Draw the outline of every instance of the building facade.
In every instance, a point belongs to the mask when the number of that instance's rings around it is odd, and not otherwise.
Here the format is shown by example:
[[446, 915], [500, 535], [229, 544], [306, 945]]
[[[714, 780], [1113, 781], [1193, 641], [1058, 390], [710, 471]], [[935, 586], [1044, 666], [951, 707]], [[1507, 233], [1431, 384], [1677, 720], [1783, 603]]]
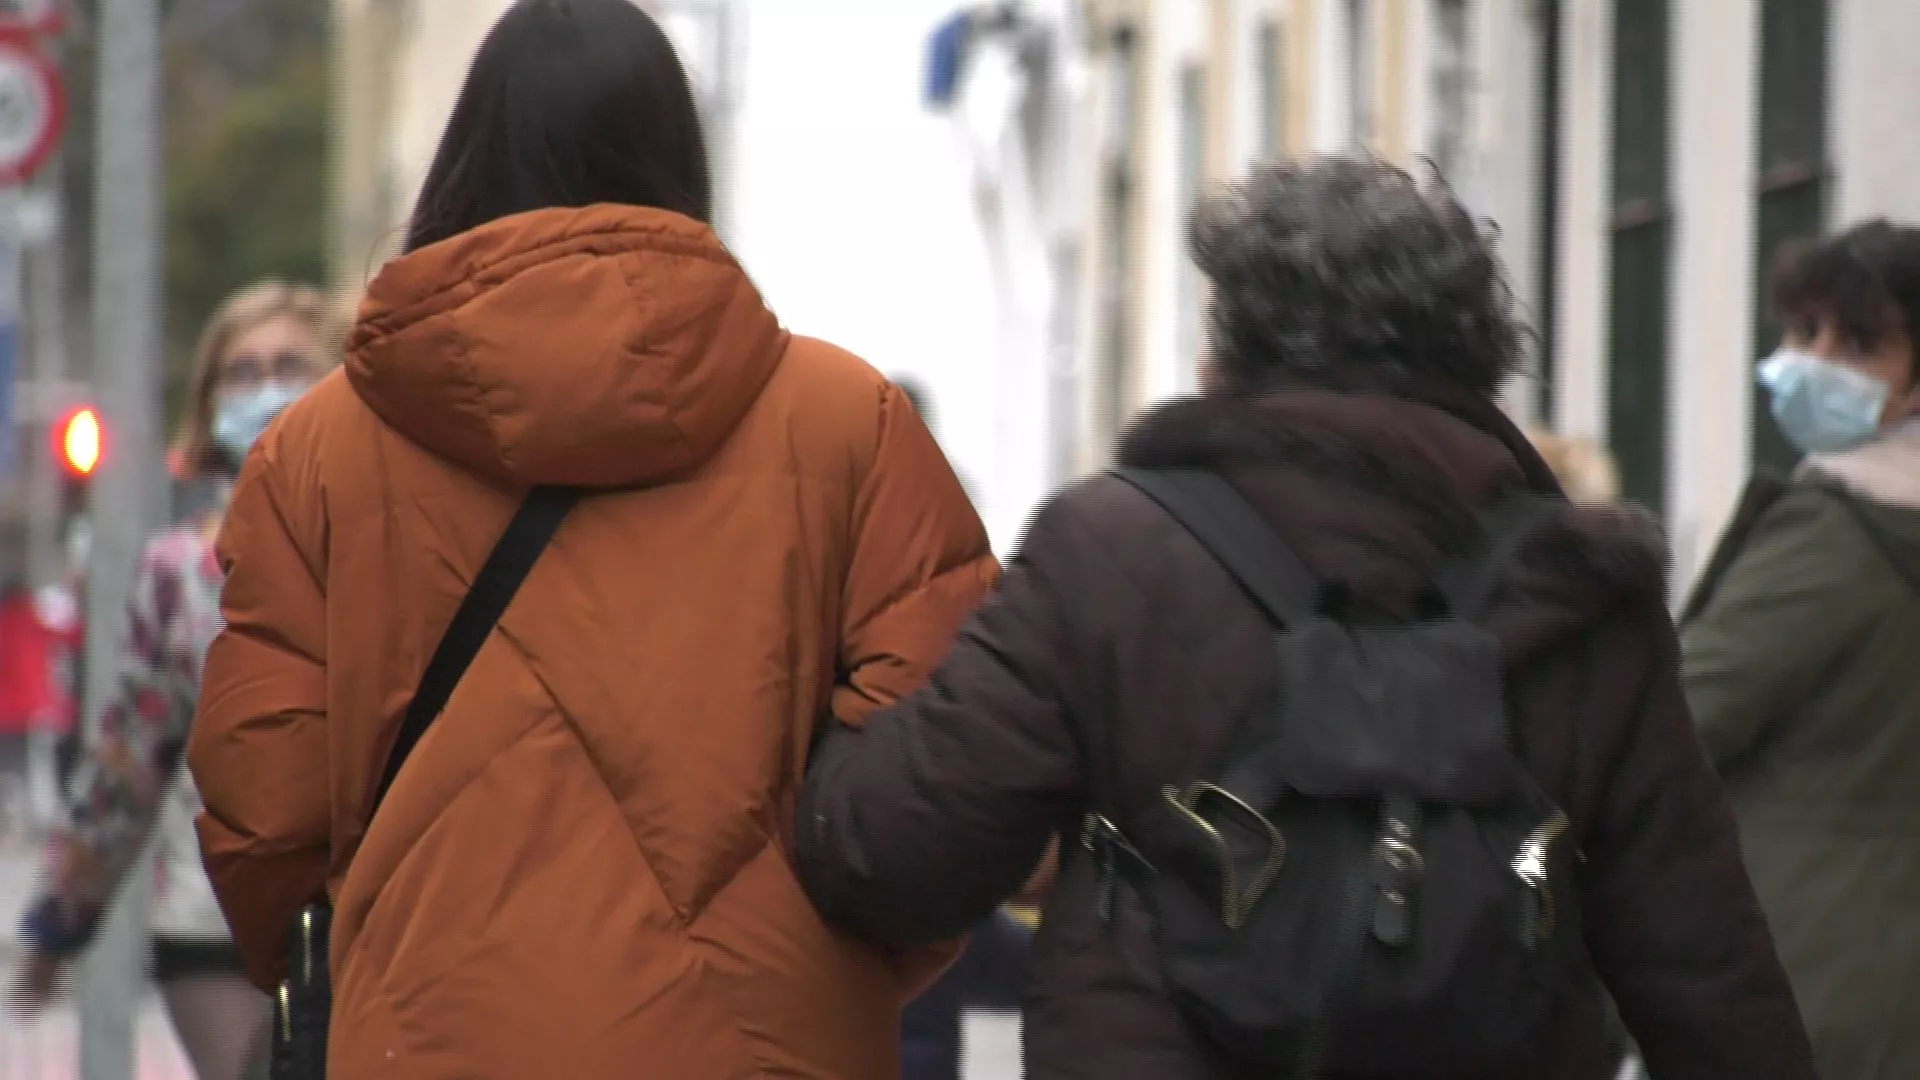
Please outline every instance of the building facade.
[[[1545, 127], [1539, 115], [1543, 47], [1527, 0], [1106, 0], [1091, 5], [1097, 78], [1087, 122], [1097, 130], [1097, 211], [1087, 250], [1091, 288], [1082, 322], [1091, 378], [1082, 419], [1082, 468], [1096, 468], [1129, 418], [1149, 404], [1193, 390], [1204, 345], [1205, 286], [1185, 255], [1185, 226], [1196, 197], [1262, 161], [1317, 154], [1367, 152], [1409, 167], [1437, 169], [1478, 210], [1498, 222], [1519, 303], [1530, 313], [1543, 305], [1541, 186]], [[1530, 415], [1536, 404], [1520, 387], [1514, 405]]]
[[[339, 231], [334, 248], [333, 285], [343, 307], [350, 310], [374, 272], [401, 249], [405, 226], [475, 52], [512, 0], [334, 0], [336, 21], [335, 168], [334, 187]], [[657, 18], [679, 47], [706, 114], [715, 169], [717, 212], [724, 230], [737, 41], [731, 0], [636, 0]]]
[[1097, 128], [1098, 207], [1086, 254], [1091, 292], [1082, 317], [1090, 380], [1082, 413], [1083, 470], [1099, 466], [1119, 429], [1145, 405], [1192, 389], [1203, 340], [1204, 291], [1183, 251], [1185, 218], [1200, 190], [1274, 156], [1366, 151], [1410, 167], [1430, 161], [1472, 207], [1495, 223], [1521, 313], [1534, 332], [1532, 353], [1507, 402], [1519, 419], [1567, 435], [1596, 439], [1617, 457], [1626, 494], [1661, 513], [1674, 536], [1678, 589], [1708, 551], [1750, 471], [1793, 465], [1753, 384], [1752, 364], [1778, 341], [1762, 304], [1767, 273], [1783, 244], [1877, 215], [1920, 221], [1920, 126], [1910, 121], [1920, 77], [1900, 46], [1920, 33], [1920, 5], [1871, 0], [1100, 0], [1090, 5], [1098, 80], [1088, 121]]

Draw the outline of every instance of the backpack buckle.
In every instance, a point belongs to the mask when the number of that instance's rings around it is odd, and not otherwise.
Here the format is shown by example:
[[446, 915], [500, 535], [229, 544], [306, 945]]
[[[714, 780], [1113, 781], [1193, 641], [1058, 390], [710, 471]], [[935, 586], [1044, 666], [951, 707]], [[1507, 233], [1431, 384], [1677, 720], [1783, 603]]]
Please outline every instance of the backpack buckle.
[[1553, 936], [1556, 920], [1556, 913], [1550, 878], [1550, 858], [1552, 846], [1568, 829], [1569, 823], [1564, 813], [1556, 813], [1524, 840], [1511, 865], [1512, 870], [1527, 890], [1527, 903], [1523, 909], [1521, 933], [1523, 940], [1530, 948], [1545, 942]]
[[1405, 946], [1412, 937], [1414, 918], [1413, 909], [1420, 880], [1424, 875], [1424, 857], [1414, 843], [1414, 825], [1405, 819], [1413, 815], [1409, 812], [1397, 813], [1389, 812], [1384, 823], [1384, 834], [1375, 844], [1373, 882], [1376, 892], [1372, 921], [1373, 935], [1383, 944], [1393, 947]]
[[1097, 909], [1102, 922], [1112, 922], [1116, 881], [1119, 872], [1118, 859], [1123, 855], [1143, 866], [1149, 865], [1144, 858], [1127, 840], [1125, 836], [1111, 820], [1097, 813], [1090, 813], [1085, 816], [1081, 833], [1081, 844], [1093, 857], [1098, 883]]
[[[1284, 835], [1274, 822], [1236, 794], [1219, 785], [1202, 782], [1183, 790], [1172, 784], [1163, 789], [1163, 799], [1212, 845], [1218, 865], [1221, 919], [1230, 930], [1243, 929], [1254, 910], [1278, 876], [1287, 856], [1288, 846]], [[1230, 826], [1257, 846], [1258, 857], [1251, 867], [1244, 867], [1236, 847], [1222, 830]]]

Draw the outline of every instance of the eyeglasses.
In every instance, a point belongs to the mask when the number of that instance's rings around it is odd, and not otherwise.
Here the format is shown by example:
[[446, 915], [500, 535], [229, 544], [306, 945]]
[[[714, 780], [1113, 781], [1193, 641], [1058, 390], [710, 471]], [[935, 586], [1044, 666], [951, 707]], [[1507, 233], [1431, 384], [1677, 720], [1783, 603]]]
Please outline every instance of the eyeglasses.
[[255, 385], [271, 379], [295, 380], [309, 378], [317, 366], [312, 355], [294, 350], [283, 350], [269, 355], [243, 353], [230, 357], [223, 366], [220, 379], [221, 385], [229, 387]]

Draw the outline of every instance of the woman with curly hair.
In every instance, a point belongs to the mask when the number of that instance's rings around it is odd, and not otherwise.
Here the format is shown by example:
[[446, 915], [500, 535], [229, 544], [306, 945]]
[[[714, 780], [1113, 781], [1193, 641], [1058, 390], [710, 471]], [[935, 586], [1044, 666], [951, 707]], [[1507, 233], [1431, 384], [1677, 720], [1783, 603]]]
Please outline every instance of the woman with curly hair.
[[[1422, 627], [1448, 558], [1483, 542], [1483, 511], [1517, 497], [1545, 516], [1514, 551], [1474, 625], [1497, 644], [1506, 708], [1485, 725], [1502, 761], [1561, 809], [1565, 844], [1553, 858], [1580, 920], [1551, 938], [1570, 964], [1522, 994], [1534, 1026], [1470, 1069], [1438, 1056], [1392, 1070], [1351, 1064], [1434, 1045], [1485, 1050], [1491, 1035], [1425, 1014], [1414, 1031], [1350, 1013], [1305, 1040], [1231, 1046], [1233, 1009], [1258, 1010], [1317, 972], [1290, 959], [1310, 945], [1251, 934], [1206, 954], [1167, 949], [1168, 911], [1195, 912], [1226, 925], [1319, 888], [1283, 858], [1272, 884], [1244, 909], [1194, 885], [1186, 908], [1168, 907], [1193, 872], [1167, 801], [1196, 821], [1200, 784], [1249, 760], [1228, 749], [1247, 718], [1289, 727], [1302, 711], [1265, 712], [1277, 686], [1300, 686], [1300, 666], [1276, 663], [1274, 625], [1202, 543], [1124, 476], [1100, 477], [1062, 493], [1039, 512], [1020, 552], [925, 689], [820, 745], [800, 804], [798, 854], [804, 885], [831, 923], [899, 949], [959, 934], [1018, 888], [1056, 829], [1083, 820], [1090, 844], [1069, 846], [1045, 906], [1025, 997], [1028, 1077], [1181, 1080], [1281, 1075], [1609, 1079], [1603, 988], [1616, 998], [1653, 1074], [1667, 1080], [1812, 1080], [1808, 1043], [1744, 868], [1732, 819], [1680, 692], [1657, 533], [1616, 511], [1565, 505], [1550, 469], [1493, 401], [1517, 363], [1519, 335], [1505, 278], [1485, 230], [1446, 192], [1379, 161], [1323, 160], [1268, 167], [1198, 209], [1191, 250], [1212, 284], [1212, 355], [1204, 394], [1151, 412], [1126, 434], [1118, 457], [1129, 470], [1201, 470], [1248, 521], [1237, 536], [1294, 552], [1344, 630]], [[1340, 933], [1341, 910], [1370, 910], [1383, 949], [1410, 940], [1390, 909], [1337, 909], [1298, 938]], [[1213, 874], [1238, 899], [1239, 832], [1221, 825]], [[1228, 998], [1196, 999], [1197, 969], [1247, 973]], [[1459, 869], [1430, 857], [1425, 868], [1435, 891]], [[1254, 798], [1269, 831], [1288, 800]], [[1322, 679], [1316, 685], [1378, 698], [1376, 686]], [[1234, 966], [1252, 949], [1268, 949], [1259, 971]], [[1466, 993], [1447, 1002], [1464, 1017], [1477, 1006]], [[1406, 900], [1377, 878], [1381, 905]], [[1511, 874], [1547, 873], [1514, 856]], [[1351, 708], [1330, 694], [1311, 706]]]

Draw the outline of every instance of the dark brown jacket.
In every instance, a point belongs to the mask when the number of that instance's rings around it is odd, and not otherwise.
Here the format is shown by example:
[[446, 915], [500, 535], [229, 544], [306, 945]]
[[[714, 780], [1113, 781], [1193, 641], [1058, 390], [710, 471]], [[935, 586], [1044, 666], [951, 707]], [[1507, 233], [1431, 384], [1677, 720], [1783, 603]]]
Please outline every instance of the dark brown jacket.
[[[1052, 832], [1074, 830], [1084, 810], [1092, 731], [1117, 724], [1122, 805], [1149, 806], [1163, 785], [1200, 780], [1219, 752], [1231, 720], [1271, 688], [1270, 627], [1201, 546], [1132, 487], [1101, 477], [1057, 497], [1036, 519], [1022, 551], [925, 690], [821, 746], [802, 799], [798, 845], [803, 881], [830, 922], [898, 947], [958, 933], [1019, 887]], [[1580, 510], [1542, 530], [1521, 556], [1487, 624], [1503, 642], [1529, 762], [1570, 815], [1585, 863], [1586, 936], [1596, 965], [1660, 1080], [1812, 1080], [1803, 1027], [1743, 866], [1727, 803], [1695, 733], [1679, 687], [1658, 532], [1616, 512]], [[1550, 488], [1546, 467], [1489, 404], [1452, 404], [1453, 412], [1394, 399], [1293, 393], [1258, 404], [1213, 398], [1173, 404], [1130, 434], [1122, 456], [1131, 465], [1215, 467], [1237, 485], [1316, 571], [1387, 607], [1409, 609], [1445, 551], [1465, 546], [1476, 507], [1519, 480]], [[1098, 919], [1094, 868], [1071, 845], [1043, 918], [1026, 996], [1027, 1075], [1045, 1080], [1212, 1080], [1259, 1075], [1196, 1039], [1160, 987], [1149, 929], [1137, 901], [1122, 887], [1113, 927]], [[1610, 1075], [1598, 986], [1571, 990], [1543, 1059], [1513, 1063], [1512, 1080], [1599, 1080]]]

